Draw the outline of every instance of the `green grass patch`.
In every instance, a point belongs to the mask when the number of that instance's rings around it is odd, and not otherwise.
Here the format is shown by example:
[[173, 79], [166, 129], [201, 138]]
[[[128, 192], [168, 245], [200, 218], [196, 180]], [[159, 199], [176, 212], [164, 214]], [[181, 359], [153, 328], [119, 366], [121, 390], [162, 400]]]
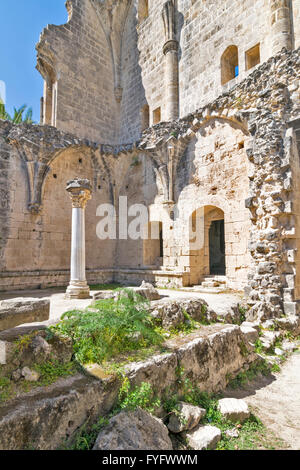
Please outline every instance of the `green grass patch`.
[[40, 374], [39, 382], [38, 380], [37, 385], [40, 386], [47, 386], [52, 384], [56, 382], [60, 378], [74, 375], [78, 369], [75, 362], [68, 362], [63, 364], [56, 361], [51, 362], [47, 362], [39, 365], [35, 365], [34, 369]]
[[106, 290], [116, 290], [122, 287], [120, 284], [116, 283], [113, 283], [109, 284], [101, 284], [91, 285], [90, 288], [91, 291]]
[[11, 380], [5, 377], [0, 377], [0, 404], [8, 400], [10, 397], [12, 393], [12, 385]]

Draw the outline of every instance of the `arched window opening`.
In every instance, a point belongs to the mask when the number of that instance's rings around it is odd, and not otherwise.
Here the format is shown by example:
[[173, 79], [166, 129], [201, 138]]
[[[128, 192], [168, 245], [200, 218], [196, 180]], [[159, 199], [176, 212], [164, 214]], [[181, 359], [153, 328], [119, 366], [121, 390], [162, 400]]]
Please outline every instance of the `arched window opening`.
[[221, 58], [221, 84], [224, 85], [239, 75], [239, 65], [238, 50], [237, 46], [232, 45], [227, 48], [223, 54]]

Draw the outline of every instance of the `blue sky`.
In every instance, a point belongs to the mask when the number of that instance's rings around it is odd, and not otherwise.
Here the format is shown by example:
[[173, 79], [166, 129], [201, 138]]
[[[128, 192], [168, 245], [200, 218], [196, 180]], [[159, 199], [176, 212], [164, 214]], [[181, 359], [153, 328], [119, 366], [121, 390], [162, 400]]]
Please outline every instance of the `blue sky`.
[[40, 99], [43, 94], [43, 80], [39, 73], [35, 68], [36, 64], [36, 57], [35, 44], [39, 41], [39, 36], [43, 28], [48, 24], [64, 24], [67, 20], [67, 12], [64, 5], [66, 0], [0, 0], [0, 29], [1, 33], [0, 50], [0, 81], [5, 81], [6, 91], [6, 103], [8, 112], [12, 112], [14, 106], [19, 107], [24, 104], [33, 107], [33, 117], [36, 122], [39, 122], [40, 114]]

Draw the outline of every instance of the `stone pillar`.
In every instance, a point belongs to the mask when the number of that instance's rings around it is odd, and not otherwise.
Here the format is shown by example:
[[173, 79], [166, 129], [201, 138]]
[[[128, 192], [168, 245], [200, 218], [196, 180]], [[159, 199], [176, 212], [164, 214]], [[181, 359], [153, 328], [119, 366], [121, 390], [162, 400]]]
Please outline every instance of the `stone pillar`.
[[272, 46], [272, 54], [274, 55], [280, 52], [284, 48], [290, 51], [293, 47], [292, 29], [291, 10], [291, 0], [269, 0], [270, 4], [271, 14], [271, 24]]
[[165, 75], [166, 97], [166, 105], [165, 120], [169, 121], [178, 119], [179, 115], [179, 72], [178, 53], [179, 45], [176, 36], [176, 17], [175, 0], [168, 0], [164, 5], [162, 14], [165, 32], [165, 43], [163, 47], [163, 52], [165, 56]]
[[85, 264], [85, 208], [88, 200], [91, 199], [91, 194], [92, 190], [89, 180], [77, 178], [68, 182], [66, 190], [69, 192], [72, 202], [72, 233], [71, 256], [71, 280], [66, 292], [66, 298], [73, 299], [82, 299], [89, 298], [90, 292], [86, 279]]

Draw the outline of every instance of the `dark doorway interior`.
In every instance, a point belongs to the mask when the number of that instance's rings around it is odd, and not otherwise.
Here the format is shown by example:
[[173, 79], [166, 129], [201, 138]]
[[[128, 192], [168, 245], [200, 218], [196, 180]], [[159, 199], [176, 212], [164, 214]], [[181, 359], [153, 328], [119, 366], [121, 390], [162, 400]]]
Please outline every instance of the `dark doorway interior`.
[[218, 220], [212, 222], [209, 231], [209, 245], [210, 267], [210, 275], [225, 275], [226, 270], [225, 261], [225, 241], [224, 224], [224, 220]]

